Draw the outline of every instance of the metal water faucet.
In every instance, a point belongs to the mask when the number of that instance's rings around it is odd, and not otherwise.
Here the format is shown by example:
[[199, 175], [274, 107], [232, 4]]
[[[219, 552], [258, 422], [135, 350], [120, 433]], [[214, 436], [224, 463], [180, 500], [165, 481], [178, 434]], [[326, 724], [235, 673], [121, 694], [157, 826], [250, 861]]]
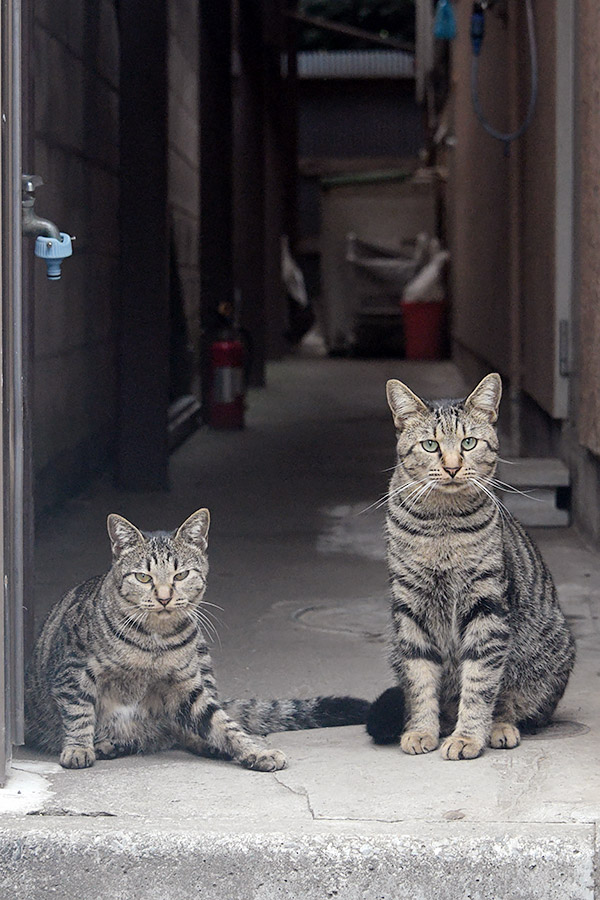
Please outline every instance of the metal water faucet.
[[58, 280], [61, 276], [61, 265], [63, 260], [72, 254], [72, 244], [69, 235], [62, 233], [52, 221], [37, 216], [34, 209], [36, 189], [44, 183], [40, 176], [22, 174], [22, 235], [36, 237], [35, 250], [35, 255], [45, 260], [47, 267], [47, 275], [50, 280]]
[[22, 177], [22, 230], [24, 235], [33, 237], [46, 236], [60, 240], [60, 232], [57, 226], [51, 221], [37, 216], [34, 209], [35, 199], [35, 192], [37, 188], [43, 185], [43, 179], [37, 175], [27, 175], [23, 174]]

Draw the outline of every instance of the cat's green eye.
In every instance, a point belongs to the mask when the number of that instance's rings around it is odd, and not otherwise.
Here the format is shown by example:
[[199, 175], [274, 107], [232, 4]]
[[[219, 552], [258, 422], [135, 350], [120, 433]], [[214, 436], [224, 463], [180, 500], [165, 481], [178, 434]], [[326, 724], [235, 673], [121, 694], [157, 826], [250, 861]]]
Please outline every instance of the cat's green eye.
[[429, 439], [431, 440], [426, 440], [421, 442], [421, 446], [428, 452], [432, 453], [439, 450], [439, 444], [437, 441]]
[[138, 572], [135, 573], [135, 575], [136, 579], [140, 582], [145, 584], [149, 583], [152, 579], [150, 575], [146, 573]]
[[177, 581], [181, 581], [188, 577], [189, 573], [189, 570], [182, 570], [184, 571], [177, 572], [174, 576], [174, 580]]
[[478, 442], [477, 438], [471, 437], [467, 437], [461, 441], [461, 446], [463, 450], [468, 451], [474, 449]]

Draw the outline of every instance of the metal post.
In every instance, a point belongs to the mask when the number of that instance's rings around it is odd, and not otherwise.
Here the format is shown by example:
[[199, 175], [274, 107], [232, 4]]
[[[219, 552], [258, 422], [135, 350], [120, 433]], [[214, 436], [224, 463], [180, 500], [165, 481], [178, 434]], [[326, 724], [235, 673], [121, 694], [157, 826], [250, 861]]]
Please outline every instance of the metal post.
[[4, 783], [12, 753], [12, 745], [23, 742], [23, 395], [22, 273], [21, 264], [21, 36], [20, 4], [17, 0], [7, 0], [2, 4], [0, 24], [2, 124], [1, 147], [1, 189], [2, 271], [1, 318], [2, 338], [1, 345], [3, 382], [2, 389], [2, 437], [0, 463], [0, 492], [3, 514], [0, 518], [0, 577], [3, 588], [0, 601], [2, 605], [0, 652], [3, 656], [0, 671], [0, 726], [3, 738], [0, 750], [0, 783]]

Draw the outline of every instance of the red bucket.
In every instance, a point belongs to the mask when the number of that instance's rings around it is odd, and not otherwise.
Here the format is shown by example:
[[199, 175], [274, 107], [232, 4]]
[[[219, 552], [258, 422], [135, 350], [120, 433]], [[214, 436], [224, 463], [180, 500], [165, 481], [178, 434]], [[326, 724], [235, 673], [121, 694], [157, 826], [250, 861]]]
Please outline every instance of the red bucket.
[[401, 302], [405, 342], [405, 358], [412, 360], [440, 360], [444, 354], [446, 310], [446, 300], [427, 301]]

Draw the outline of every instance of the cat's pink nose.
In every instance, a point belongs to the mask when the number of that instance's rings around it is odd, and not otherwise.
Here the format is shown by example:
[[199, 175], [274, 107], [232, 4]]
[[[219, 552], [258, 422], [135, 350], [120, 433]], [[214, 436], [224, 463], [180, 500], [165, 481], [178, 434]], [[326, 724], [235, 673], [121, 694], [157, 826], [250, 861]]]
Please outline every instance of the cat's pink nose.
[[156, 596], [158, 601], [165, 607], [170, 601], [172, 596], [172, 590], [170, 586], [163, 584], [159, 584], [156, 588]]
[[454, 478], [461, 467], [459, 466], [455, 467], [451, 467], [443, 466], [444, 470], [453, 478]]

